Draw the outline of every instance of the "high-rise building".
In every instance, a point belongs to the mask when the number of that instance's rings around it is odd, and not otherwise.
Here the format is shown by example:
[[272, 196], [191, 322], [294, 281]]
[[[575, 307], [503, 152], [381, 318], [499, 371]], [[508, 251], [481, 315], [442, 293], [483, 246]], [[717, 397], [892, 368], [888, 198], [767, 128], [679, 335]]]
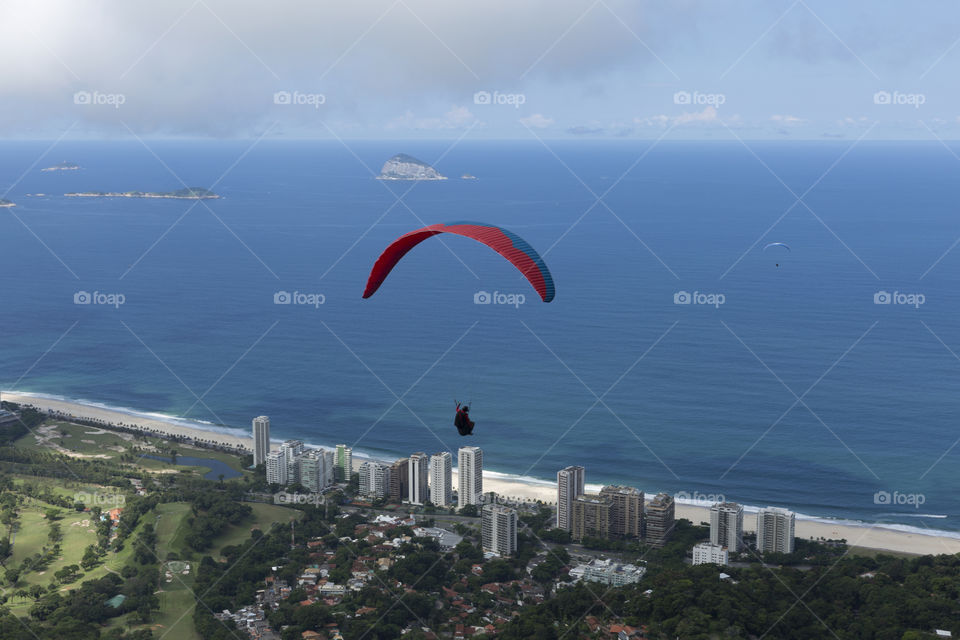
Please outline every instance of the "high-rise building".
[[343, 443], [336, 445], [335, 478], [336, 482], [349, 482], [353, 473], [352, 460], [352, 449]]
[[371, 461], [367, 461], [360, 466], [359, 473], [359, 490], [362, 495], [372, 498], [383, 498], [387, 496], [389, 488], [390, 476], [390, 466], [377, 462]]
[[569, 466], [557, 472], [557, 482], [558, 494], [556, 527], [566, 531], [572, 531], [573, 504], [576, 497], [585, 493], [585, 469], [581, 466]]
[[788, 554], [794, 552], [794, 544], [795, 514], [791, 511], [785, 509], [773, 507], [768, 507], [759, 511], [757, 515], [757, 547], [759, 551]]
[[609, 498], [612, 502], [610, 530], [611, 536], [636, 539], [642, 535], [642, 526], [644, 499], [644, 493], [637, 488], [622, 486], [606, 486], [601, 489], [600, 496]]
[[737, 553], [742, 547], [743, 529], [743, 506], [736, 503], [723, 502], [715, 504], [711, 507], [710, 518], [710, 543], [725, 547], [731, 552]]
[[407, 490], [407, 486], [409, 470], [409, 458], [401, 458], [394, 462], [391, 468], [390, 485], [389, 496], [390, 500], [398, 503], [408, 498]]
[[429, 500], [429, 487], [428, 483], [429, 475], [429, 457], [424, 452], [417, 452], [410, 456], [408, 464], [408, 478], [407, 485], [408, 495], [407, 500], [409, 503], [418, 505], [423, 504]]
[[704, 542], [694, 545], [692, 552], [692, 565], [710, 564], [727, 565], [729, 557], [728, 550], [722, 546]]
[[430, 465], [430, 500], [435, 506], [442, 507], [448, 507], [452, 505], [452, 455], [448, 452], [439, 452], [431, 456]]
[[458, 508], [462, 509], [467, 505], [472, 504], [478, 506], [482, 504], [483, 484], [482, 476], [483, 462], [483, 454], [481, 448], [474, 446], [468, 446], [459, 448], [458, 457]]
[[323, 485], [325, 488], [333, 485], [335, 481], [335, 455], [333, 450], [327, 449], [320, 449], [324, 463], [324, 474]]
[[287, 467], [287, 484], [296, 484], [301, 482], [299, 463], [299, 458], [304, 452], [304, 443], [299, 440], [287, 440], [282, 443], [279, 450], [284, 453]]
[[270, 419], [266, 416], [260, 416], [253, 419], [252, 425], [253, 429], [254, 457], [254, 466], [266, 463], [266, 458], [270, 451]]
[[580, 540], [588, 536], [592, 537], [609, 538], [613, 500], [605, 496], [583, 494], [576, 497], [573, 504], [572, 530], [571, 535], [574, 540]]
[[288, 467], [285, 452], [277, 450], [267, 455], [266, 462], [266, 479], [268, 483], [280, 485], [284, 486], [288, 484]]
[[645, 542], [654, 547], [663, 547], [672, 535], [675, 525], [675, 504], [671, 495], [664, 493], [658, 493], [647, 506], [644, 523], [645, 527]]
[[517, 513], [514, 509], [494, 504], [483, 505], [481, 516], [482, 549], [503, 556], [511, 555], [517, 551]]
[[299, 468], [300, 484], [309, 491], [315, 493], [321, 492], [325, 486], [325, 474], [323, 453], [323, 449], [312, 449], [299, 456]]

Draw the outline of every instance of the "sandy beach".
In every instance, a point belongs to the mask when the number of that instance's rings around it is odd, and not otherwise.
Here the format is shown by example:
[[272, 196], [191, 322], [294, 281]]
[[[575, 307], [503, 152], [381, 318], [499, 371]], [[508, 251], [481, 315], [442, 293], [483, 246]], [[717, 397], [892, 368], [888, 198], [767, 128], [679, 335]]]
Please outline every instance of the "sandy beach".
[[[811, 520], [797, 518], [795, 532], [797, 538], [816, 539], [844, 539], [853, 546], [917, 554], [960, 554], [960, 538], [949, 537], [934, 531], [929, 535], [917, 532], [904, 531], [881, 525], [852, 525], [826, 520]], [[221, 433], [197, 427], [191, 427], [157, 418], [144, 416], [46, 397], [14, 392], [1, 392], [0, 400], [33, 406], [41, 410], [112, 424], [141, 428], [159, 434], [166, 434], [216, 442], [228, 446], [252, 449], [252, 438]], [[551, 484], [526, 482], [487, 472], [484, 476], [484, 491], [493, 491], [504, 497], [532, 501], [539, 500], [549, 504], [556, 503], [556, 488]], [[685, 518], [696, 524], [709, 521], [709, 506], [676, 504], [676, 518]], [[746, 532], [755, 532], [756, 515], [752, 513], [744, 513], [744, 528]], [[354, 457], [354, 470], [366, 459]], [[457, 472], [453, 471], [453, 483], [457, 485]], [[647, 493], [648, 500], [653, 494]]]
[[232, 447], [238, 446], [252, 449], [253, 445], [252, 437], [241, 437], [177, 424], [158, 418], [133, 415], [123, 412], [72, 402], [21, 393], [2, 391], [0, 395], [0, 400], [34, 407], [44, 412], [58, 412], [65, 415], [104, 423], [138, 428], [157, 433], [179, 436], [215, 442]]

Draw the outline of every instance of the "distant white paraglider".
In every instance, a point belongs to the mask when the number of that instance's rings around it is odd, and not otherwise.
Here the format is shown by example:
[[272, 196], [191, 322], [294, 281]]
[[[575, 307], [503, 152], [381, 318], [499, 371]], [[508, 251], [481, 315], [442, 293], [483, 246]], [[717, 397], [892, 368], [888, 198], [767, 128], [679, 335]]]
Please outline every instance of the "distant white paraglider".
[[[772, 247], [781, 247], [785, 248], [789, 252], [793, 252], [790, 248], [786, 243], [780, 242], [773, 242], [766, 245], [763, 250], [765, 251]], [[779, 267], [779, 263], [776, 263], [776, 266]]]

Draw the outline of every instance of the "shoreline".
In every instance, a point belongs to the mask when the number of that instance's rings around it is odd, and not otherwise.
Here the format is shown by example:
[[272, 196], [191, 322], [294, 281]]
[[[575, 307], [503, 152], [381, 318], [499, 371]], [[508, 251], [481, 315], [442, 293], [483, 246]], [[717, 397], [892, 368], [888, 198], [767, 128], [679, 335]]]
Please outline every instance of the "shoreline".
[[[32, 406], [42, 411], [152, 432], [157, 435], [196, 440], [230, 448], [252, 451], [253, 439], [244, 430], [201, 423], [158, 414], [75, 401], [40, 393], [1, 391], [0, 400]], [[796, 514], [795, 537], [807, 539], [845, 539], [850, 546], [922, 555], [960, 553], [960, 532], [919, 528], [906, 525], [871, 523], [853, 520], [843, 520]], [[484, 470], [484, 489], [508, 498], [556, 504], [556, 490], [554, 482], [532, 478], [524, 480], [504, 473]], [[677, 502], [676, 518], [685, 518], [696, 524], [709, 521], [709, 506]], [[755, 532], [755, 512], [757, 507], [745, 505], [744, 532]], [[367, 459], [392, 463], [356, 450], [354, 454], [354, 470]], [[453, 470], [453, 480], [456, 487], [458, 471]], [[277, 448], [279, 441], [271, 441], [271, 449]], [[587, 490], [596, 490], [591, 484]]]

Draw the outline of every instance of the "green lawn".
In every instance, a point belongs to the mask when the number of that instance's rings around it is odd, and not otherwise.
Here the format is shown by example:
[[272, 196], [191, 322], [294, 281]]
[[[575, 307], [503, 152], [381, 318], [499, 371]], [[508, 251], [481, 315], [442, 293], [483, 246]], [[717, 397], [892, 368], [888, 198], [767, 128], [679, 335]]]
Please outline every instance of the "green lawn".
[[279, 523], [289, 527], [291, 516], [298, 519], [303, 515], [299, 511], [278, 505], [259, 503], [244, 503], [249, 505], [253, 511], [249, 519], [238, 525], [231, 526], [228, 530], [214, 540], [211, 549], [203, 553], [216, 557], [220, 557], [224, 548], [233, 545], [241, 545], [250, 538], [252, 529], [256, 528], [266, 532], [274, 522]]
[[150, 628], [154, 630], [154, 636], [168, 638], [172, 640], [203, 640], [194, 628], [193, 619], [193, 610], [195, 606], [195, 598], [192, 590], [166, 590], [159, 594], [160, 604], [160, 610]]

